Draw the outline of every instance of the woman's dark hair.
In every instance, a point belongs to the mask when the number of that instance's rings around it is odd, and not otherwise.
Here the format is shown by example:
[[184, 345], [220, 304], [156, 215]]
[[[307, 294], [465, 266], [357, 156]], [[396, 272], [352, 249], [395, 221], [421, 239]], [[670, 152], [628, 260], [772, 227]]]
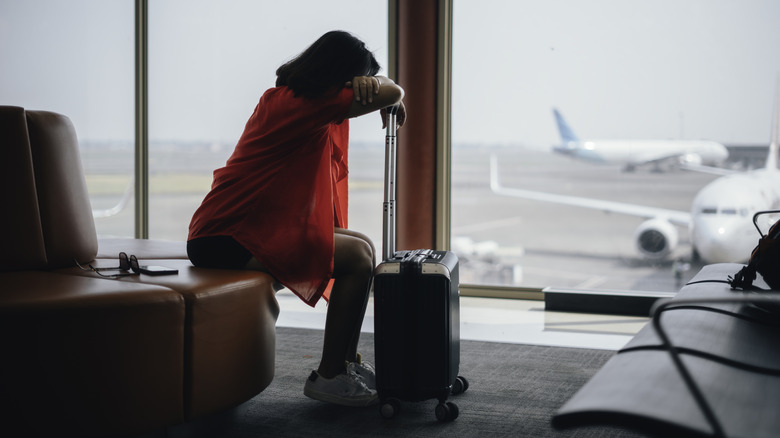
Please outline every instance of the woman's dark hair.
[[342, 31], [332, 31], [323, 35], [303, 52], [276, 70], [277, 79], [276, 86], [289, 86], [294, 92], [295, 96], [302, 96], [308, 98], [320, 97], [331, 91], [336, 93], [343, 88], [346, 82], [352, 80], [354, 76], [374, 76], [379, 72], [380, 67], [372, 52], [368, 50], [363, 42], [349, 33]]

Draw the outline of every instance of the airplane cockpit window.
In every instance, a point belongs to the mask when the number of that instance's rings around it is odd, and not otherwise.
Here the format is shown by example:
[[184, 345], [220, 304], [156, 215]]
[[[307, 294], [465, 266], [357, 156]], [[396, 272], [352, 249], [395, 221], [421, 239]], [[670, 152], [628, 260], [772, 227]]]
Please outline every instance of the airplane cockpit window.
[[702, 207], [700, 212], [703, 214], [717, 214], [718, 211], [716, 207], [704, 207], [703, 209]]
[[720, 210], [720, 213], [726, 215], [736, 215], [737, 213], [737, 209], [735, 208], [724, 208]]

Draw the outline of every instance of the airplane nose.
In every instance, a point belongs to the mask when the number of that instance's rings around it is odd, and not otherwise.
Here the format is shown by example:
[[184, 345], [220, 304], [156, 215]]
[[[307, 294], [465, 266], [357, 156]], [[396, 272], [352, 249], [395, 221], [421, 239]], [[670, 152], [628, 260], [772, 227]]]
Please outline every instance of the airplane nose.
[[694, 244], [701, 258], [708, 263], [745, 263], [749, 258], [751, 252], [757, 243], [757, 239], [750, 239], [735, 231], [735, 227], [726, 227], [721, 224], [716, 224], [711, 227], [701, 226], [696, 227], [692, 236]]

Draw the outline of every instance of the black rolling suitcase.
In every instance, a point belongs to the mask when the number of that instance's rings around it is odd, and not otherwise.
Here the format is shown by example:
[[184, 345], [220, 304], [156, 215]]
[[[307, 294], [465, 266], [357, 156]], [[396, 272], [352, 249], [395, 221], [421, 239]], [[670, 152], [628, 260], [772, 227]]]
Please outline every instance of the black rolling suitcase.
[[434, 411], [439, 421], [451, 421], [458, 417], [458, 406], [447, 401], [448, 395], [461, 393], [467, 389], [468, 383], [465, 378], [458, 376], [460, 355], [459, 320], [458, 258], [453, 252], [428, 250], [395, 251], [395, 207], [396, 117], [397, 107], [388, 109], [387, 132], [385, 149], [385, 191], [383, 237], [383, 260], [376, 269], [374, 280], [375, 322], [375, 360], [377, 388], [381, 403], [381, 413], [386, 418], [392, 418], [399, 412], [402, 401], [440, 400]]

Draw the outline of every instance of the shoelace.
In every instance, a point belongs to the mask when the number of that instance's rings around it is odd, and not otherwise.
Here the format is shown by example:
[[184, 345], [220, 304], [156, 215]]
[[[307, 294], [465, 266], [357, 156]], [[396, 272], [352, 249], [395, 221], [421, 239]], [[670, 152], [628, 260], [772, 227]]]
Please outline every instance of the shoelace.
[[369, 389], [362, 379], [356, 372], [352, 371], [348, 371], [344, 373], [348, 379], [355, 383], [360, 387], [364, 389], [369, 390]]

